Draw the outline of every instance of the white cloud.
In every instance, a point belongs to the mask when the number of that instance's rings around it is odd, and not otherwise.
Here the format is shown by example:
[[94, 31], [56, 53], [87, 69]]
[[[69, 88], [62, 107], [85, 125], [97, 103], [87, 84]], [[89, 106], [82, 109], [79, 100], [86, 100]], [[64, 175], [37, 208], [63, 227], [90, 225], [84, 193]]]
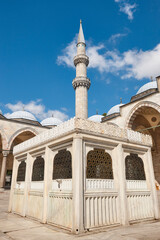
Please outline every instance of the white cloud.
[[127, 35], [127, 33], [116, 33], [118, 34], [113, 34], [109, 39], [108, 41], [114, 43], [116, 43], [117, 40]]
[[131, 4], [133, 5], [126, 3], [122, 6], [120, 6], [120, 11], [128, 15], [128, 19], [132, 20], [133, 18], [133, 14], [136, 10], [137, 5], [135, 4]]
[[[23, 110], [31, 112], [34, 116], [40, 120], [42, 120], [48, 117], [54, 116], [55, 117], [63, 121], [67, 120], [68, 119], [68, 115], [61, 111], [57, 110], [46, 110], [45, 106], [42, 104], [40, 99], [39, 99], [35, 101], [30, 101], [29, 103], [25, 104], [20, 101], [19, 101], [15, 104], [13, 104], [9, 103], [5, 105], [5, 107], [13, 112], [16, 111], [21, 111]], [[6, 113], [5, 116], [8, 117], [9, 117], [10, 113]], [[63, 110], [64, 112], [64, 109]]]
[[[87, 50], [87, 54], [89, 57], [90, 62], [88, 67], [96, 69], [101, 73], [110, 73], [118, 75], [123, 79], [129, 78], [133, 77], [139, 80], [145, 78], [155, 77], [160, 74], [160, 42], [156, 47], [150, 50], [145, 51], [136, 49], [126, 51], [122, 53], [115, 49], [111, 51], [107, 50], [104, 44], [99, 44], [95, 45], [89, 44]], [[68, 65], [66, 66], [70, 67], [74, 67], [73, 62], [73, 58], [76, 54], [76, 43], [75, 38], [63, 51], [63, 55], [57, 57], [58, 64]]]
[[63, 55], [57, 57], [57, 64], [60, 65], [67, 65], [69, 67], [74, 67], [73, 60], [74, 56], [75, 57], [77, 49], [76, 48], [76, 37], [75, 37], [72, 42], [68, 44], [68, 46], [64, 49], [63, 49], [62, 53], [63, 51]]
[[132, 4], [129, 3], [125, 0], [115, 0], [115, 3], [116, 1], [119, 5], [120, 11], [124, 13], [128, 16], [128, 19], [133, 20], [133, 13], [136, 11], [137, 5], [136, 3]]

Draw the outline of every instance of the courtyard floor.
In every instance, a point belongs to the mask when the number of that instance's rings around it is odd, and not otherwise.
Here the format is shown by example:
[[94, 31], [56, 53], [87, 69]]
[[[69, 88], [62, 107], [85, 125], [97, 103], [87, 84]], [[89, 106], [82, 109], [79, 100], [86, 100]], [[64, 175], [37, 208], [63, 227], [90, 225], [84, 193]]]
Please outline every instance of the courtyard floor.
[[23, 218], [17, 215], [7, 213], [8, 202], [9, 196], [9, 191], [0, 192], [0, 240], [30, 240], [75, 240], [73, 239], [86, 240], [133, 240], [137, 239], [140, 240], [160, 240], [160, 221], [135, 224], [127, 227], [121, 227], [111, 228], [101, 231], [94, 233], [89, 233], [78, 236], [72, 235], [63, 231], [48, 225], [45, 225], [27, 218]]

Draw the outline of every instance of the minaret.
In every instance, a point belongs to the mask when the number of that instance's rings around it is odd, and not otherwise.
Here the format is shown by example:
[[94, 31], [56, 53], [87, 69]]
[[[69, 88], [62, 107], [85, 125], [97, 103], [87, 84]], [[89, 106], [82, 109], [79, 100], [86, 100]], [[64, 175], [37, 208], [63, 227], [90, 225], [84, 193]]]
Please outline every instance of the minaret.
[[88, 117], [88, 94], [87, 92], [91, 84], [89, 78], [87, 78], [87, 67], [89, 63], [89, 59], [87, 55], [85, 50], [86, 46], [83, 31], [82, 26], [82, 22], [80, 19], [80, 26], [78, 38], [77, 47], [77, 54], [74, 58], [74, 64], [76, 68], [76, 78], [74, 79], [72, 83], [73, 87], [75, 90], [75, 116], [79, 118], [87, 119]]

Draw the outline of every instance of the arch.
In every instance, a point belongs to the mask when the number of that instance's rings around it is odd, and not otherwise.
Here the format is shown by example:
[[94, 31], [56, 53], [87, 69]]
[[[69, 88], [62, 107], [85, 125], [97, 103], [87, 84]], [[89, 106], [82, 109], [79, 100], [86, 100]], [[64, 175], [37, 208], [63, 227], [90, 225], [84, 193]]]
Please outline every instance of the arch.
[[19, 164], [17, 175], [17, 182], [20, 182], [25, 181], [26, 169], [26, 163], [27, 162], [23, 161]]
[[44, 159], [40, 156], [38, 157], [37, 157], [33, 164], [32, 179], [32, 181], [43, 181], [44, 179]]
[[55, 156], [53, 164], [53, 174], [52, 179], [68, 179], [72, 178], [72, 157], [70, 151], [69, 151], [65, 149], [59, 151], [58, 152]]
[[143, 161], [139, 156], [138, 158], [138, 154], [129, 153], [131, 154], [127, 156], [126, 155], [125, 162], [125, 166], [126, 180], [146, 180]]
[[86, 174], [87, 178], [108, 179], [113, 179], [112, 161], [112, 159], [109, 153], [106, 153], [104, 149], [95, 149], [90, 151], [89, 151], [87, 155], [87, 170]]
[[13, 134], [12, 135], [9, 139], [8, 144], [8, 149], [11, 149], [12, 144], [16, 137], [22, 133], [26, 132], [30, 132], [34, 134], [35, 135], [39, 134], [38, 133], [36, 130], [30, 127], [24, 127], [26, 128], [22, 128], [18, 130]]
[[140, 108], [144, 107], [148, 107], [152, 108], [156, 110], [160, 113], [160, 106], [158, 104], [148, 101], [144, 101], [142, 102], [141, 102], [135, 105], [131, 110], [128, 115], [126, 122], [125, 128], [131, 128], [133, 122], [136, 117], [139, 113], [140, 112]]
[[0, 129], [0, 132], [2, 144], [2, 149], [7, 150], [8, 150], [8, 140], [5, 133], [3, 129]]

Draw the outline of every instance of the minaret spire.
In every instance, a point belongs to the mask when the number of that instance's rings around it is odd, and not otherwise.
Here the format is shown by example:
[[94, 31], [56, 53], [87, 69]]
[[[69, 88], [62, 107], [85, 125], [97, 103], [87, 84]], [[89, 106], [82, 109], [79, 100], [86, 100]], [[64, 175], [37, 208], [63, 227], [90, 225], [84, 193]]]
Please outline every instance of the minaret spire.
[[80, 25], [78, 38], [77, 47], [77, 54], [74, 58], [74, 64], [76, 68], [76, 77], [73, 81], [72, 83], [73, 87], [75, 90], [75, 115], [76, 117], [85, 119], [88, 118], [88, 90], [91, 84], [89, 78], [87, 78], [87, 67], [89, 63], [89, 59], [87, 55], [85, 50], [86, 46], [83, 31], [82, 26], [82, 22], [80, 19]]
[[80, 25], [79, 32], [77, 45], [79, 43], [84, 43], [85, 45], [85, 41], [82, 27], [82, 20], [80, 20]]

